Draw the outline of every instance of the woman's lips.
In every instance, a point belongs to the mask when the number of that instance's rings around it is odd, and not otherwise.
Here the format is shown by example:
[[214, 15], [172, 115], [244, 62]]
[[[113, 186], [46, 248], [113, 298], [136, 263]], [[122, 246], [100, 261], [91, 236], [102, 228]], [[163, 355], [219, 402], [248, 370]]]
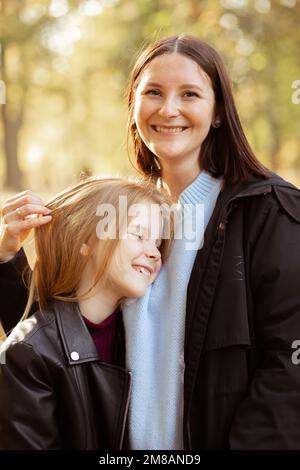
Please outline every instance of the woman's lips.
[[171, 134], [178, 134], [186, 130], [188, 128], [185, 126], [164, 126], [152, 125], [151, 128], [158, 133]]

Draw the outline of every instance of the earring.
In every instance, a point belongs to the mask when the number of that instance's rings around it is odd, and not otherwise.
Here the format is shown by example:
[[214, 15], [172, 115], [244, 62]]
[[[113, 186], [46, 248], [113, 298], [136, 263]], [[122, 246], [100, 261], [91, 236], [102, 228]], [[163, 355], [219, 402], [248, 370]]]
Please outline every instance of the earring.
[[222, 122], [218, 119], [216, 119], [212, 125], [215, 129], [216, 128], [220, 127], [221, 123]]

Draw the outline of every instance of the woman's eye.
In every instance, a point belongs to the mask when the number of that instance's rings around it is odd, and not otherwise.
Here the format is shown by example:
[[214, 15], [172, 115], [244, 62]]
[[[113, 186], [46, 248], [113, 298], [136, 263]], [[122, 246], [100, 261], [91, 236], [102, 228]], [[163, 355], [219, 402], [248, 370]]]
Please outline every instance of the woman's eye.
[[157, 96], [160, 94], [160, 91], [155, 89], [150, 89], [148, 90], [147, 90], [145, 94]]
[[187, 97], [199, 97], [199, 96], [196, 92], [188, 91], [184, 93], [184, 96]]

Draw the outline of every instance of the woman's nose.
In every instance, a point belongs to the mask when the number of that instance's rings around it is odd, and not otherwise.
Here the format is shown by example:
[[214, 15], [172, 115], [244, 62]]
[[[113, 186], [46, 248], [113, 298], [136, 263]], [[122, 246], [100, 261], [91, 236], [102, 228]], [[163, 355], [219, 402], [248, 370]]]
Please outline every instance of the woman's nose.
[[173, 97], [169, 97], [164, 99], [158, 112], [160, 116], [169, 118], [178, 116], [179, 112], [179, 104], [177, 99]]

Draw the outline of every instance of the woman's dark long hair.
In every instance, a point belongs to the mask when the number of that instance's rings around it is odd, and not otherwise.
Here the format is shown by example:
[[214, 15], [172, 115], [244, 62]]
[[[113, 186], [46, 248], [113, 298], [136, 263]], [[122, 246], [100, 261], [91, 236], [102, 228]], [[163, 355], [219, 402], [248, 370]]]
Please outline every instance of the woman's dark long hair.
[[215, 96], [215, 110], [221, 122], [220, 128], [211, 127], [207, 136], [202, 144], [199, 157], [201, 169], [208, 171], [212, 176], [218, 177], [222, 176], [227, 183], [235, 183], [248, 180], [252, 174], [263, 177], [267, 176], [268, 170], [258, 161], [249, 144], [242, 128], [233, 97], [230, 80], [221, 57], [210, 45], [195, 37], [187, 35], [181, 35], [166, 38], [149, 45], [139, 56], [132, 71], [128, 89], [128, 104], [129, 108], [128, 131], [128, 137], [133, 139], [136, 161], [138, 169], [143, 175], [155, 180], [161, 176], [161, 170], [157, 158], [147, 147], [142, 140], [138, 132], [133, 118], [134, 108], [134, 95], [143, 71], [153, 59], [164, 54], [179, 53], [195, 61], [210, 78]]

